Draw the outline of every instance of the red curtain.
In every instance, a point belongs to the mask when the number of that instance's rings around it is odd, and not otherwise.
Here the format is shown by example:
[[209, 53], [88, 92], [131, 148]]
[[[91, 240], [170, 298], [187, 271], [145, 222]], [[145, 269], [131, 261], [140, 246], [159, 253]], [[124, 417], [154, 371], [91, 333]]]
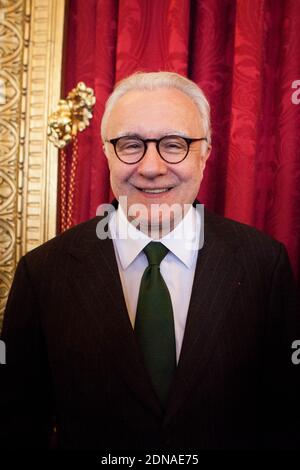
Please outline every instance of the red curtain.
[[79, 136], [79, 157], [76, 181], [73, 220], [74, 225], [95, 216], [97, 206], [112, 199], [107, 164], [103, 154], [99, 128], [105, 102], [116, 81], [138, 70], [147, 71], [170, 70], [188, 76], [202, 87], [212, 105], [213, 151], [208, 163], [198, 198], [210, 209], [220, 214], [254, 226], [286, 244], [296, 276], [300, 277], [300, 106], [292, 97], [295, 92], [292, 83], [300, 79], [300, 0], [70, 0], [69, 9], [64, 80], [66, 93], [81, 80], [94, 89], [97, 101], [91, 126]]

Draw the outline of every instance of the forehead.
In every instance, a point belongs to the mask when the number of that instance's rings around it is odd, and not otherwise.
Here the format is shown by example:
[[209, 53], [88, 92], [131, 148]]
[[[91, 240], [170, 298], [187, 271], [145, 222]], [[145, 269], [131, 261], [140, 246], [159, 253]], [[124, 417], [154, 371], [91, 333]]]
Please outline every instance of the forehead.
[[126, 132], [133, 132], [150, 137], [154, 137], [164, 133], [177, 132], [195, 135], [202, 131], [202, 120], [196, 105], [189, 96], [177, 89], [163, 89], [153, 90], [137, 90], [128, 92], [117, 101], [109, 117], [107, 125], [107, 137], [111, 138]]

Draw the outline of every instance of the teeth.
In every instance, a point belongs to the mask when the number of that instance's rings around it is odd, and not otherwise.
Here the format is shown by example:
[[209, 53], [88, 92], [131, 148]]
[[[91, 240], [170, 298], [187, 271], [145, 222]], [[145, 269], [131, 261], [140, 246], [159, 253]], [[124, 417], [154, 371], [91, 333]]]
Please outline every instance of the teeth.
[[162, 189], [142, 189], [143, 192], [150, 193], [160, 193], [168, 191], [168, 188], [164, 188]]

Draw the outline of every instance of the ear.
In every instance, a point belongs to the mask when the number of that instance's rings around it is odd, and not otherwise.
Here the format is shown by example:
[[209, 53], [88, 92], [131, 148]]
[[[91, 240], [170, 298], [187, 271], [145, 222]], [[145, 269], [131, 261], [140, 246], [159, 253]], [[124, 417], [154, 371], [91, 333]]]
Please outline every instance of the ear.
[[104, 142], [102, 142], [102, 148], [103, 152], [107, 159], [108, 159], [108, 151], [106, 146]]
[[204, 169], [207, 161], [210, 155], [212, 148], [213, 147], [209, 144], [208, 144], [205, 150], [205, 154], [204, 152], [201, 156], [201, 160], [203, 165], [203, 169]]
[[103, 143], [102, 148], [102, 149], [107, 161], [109, 171], [111, 171], [111, 167], [112, 165], [113, 159], [107, 147], [108, 146], [104, 144], [106, 143]]

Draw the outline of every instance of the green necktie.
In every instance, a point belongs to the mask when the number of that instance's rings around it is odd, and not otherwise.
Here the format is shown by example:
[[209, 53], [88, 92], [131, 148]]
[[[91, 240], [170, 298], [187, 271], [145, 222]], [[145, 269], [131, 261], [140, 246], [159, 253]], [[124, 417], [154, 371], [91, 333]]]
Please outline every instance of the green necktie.
[[159, 242], [150, 242], [144, 249], [149, 265], [145, 270], [141, 281], [137, 306], [135, 325], [135, 333], [143, 354], [146, 367], [149, 373], [152, 384], [162, 404], [165, 405], [169, 394], [171, 382], [173, 377], [176, 366], [176, 354], [174, 324], [172, 304], [168, 288], [160, 272], [160, 263], [169, 251], [164, 245]]

